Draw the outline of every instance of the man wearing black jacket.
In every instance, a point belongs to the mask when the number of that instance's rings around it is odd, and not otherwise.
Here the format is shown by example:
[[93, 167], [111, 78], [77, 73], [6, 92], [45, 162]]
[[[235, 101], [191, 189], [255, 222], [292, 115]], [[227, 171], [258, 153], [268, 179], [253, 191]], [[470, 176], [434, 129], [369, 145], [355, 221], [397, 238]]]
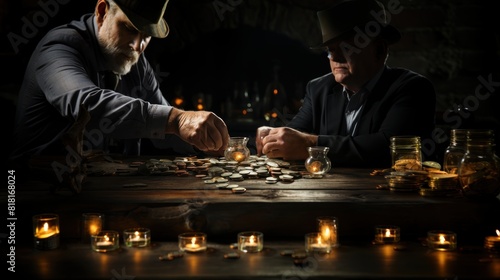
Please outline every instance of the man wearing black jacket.
[[400, 135], [415, 135], [425, 139], [430, 138], [434, 125], [436, 99], [434, 86], [426, 77], [406, 69], [390, 67], [386, 65], [389, 46], [401, 40], [401, 34], [396, 28], [388, 23], [386, 11], [382, 4], [374, 0], [348, 0], [341, 1], [330, 9], [318, 12], [318, 17], [322, 32], [323, 41], [319, 46], [327, 51], [331, 69], [330, 73], [312, 80], [307, 84], [306, 93], [303, 104], [296, 116], [284, 127], [260, 127], [257, 131], [256, 139], [257, 153], [266, 155], [270, 158], [282, 158], [286, 160], [300, 160], [308, 157], [307, 146], [325, 146], [330, 148], [328, 155], [333, 165], [344, 166], [389, 167], [391, 163], [390, 146], [390, 137]]

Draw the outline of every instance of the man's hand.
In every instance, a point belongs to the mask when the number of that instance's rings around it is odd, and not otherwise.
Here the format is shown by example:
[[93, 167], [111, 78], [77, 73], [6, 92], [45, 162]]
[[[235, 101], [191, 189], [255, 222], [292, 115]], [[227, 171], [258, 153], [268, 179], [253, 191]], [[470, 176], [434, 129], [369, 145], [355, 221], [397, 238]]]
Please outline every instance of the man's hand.
[[212, 112], [204, 111], [185, 111], [173, 108], [169, 117], [166, 132], [177, 134], [180, 138], [204, 152], [214, 152], [219, 153], [225, 150], [228, 144], [229, 138], [228, 128], [223, 120]]
[[258, 135], [257, 144], [259, 139], [260, 139], [262, 146], [261, 153], [266, 155], [269, 158], [282, 158], [285, 160], [305, 160], [309, 155], [306, 147], [315, 146], [317, 143], [318, 136], [305, 133], [286, 127], [281, 127], [277, 128], [271, 128], [261, 140]]

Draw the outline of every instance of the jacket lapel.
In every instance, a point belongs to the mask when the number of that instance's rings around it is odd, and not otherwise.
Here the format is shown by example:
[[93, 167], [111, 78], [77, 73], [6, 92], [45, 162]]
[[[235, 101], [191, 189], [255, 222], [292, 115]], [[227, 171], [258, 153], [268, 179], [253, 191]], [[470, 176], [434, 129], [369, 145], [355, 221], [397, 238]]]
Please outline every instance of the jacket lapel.
[[326, 110], [325, 108], [326, 116], [326, 125], [327, 131], [323, 131], [320, 133], [327, 135], [345, 135], [346, 131], [345, 131], [344, 108], [346, 100], [342, 92], [342, 86], [337, 84], [333, 89], [331, 93], [327, 95], [327, 101], [325, 102]]

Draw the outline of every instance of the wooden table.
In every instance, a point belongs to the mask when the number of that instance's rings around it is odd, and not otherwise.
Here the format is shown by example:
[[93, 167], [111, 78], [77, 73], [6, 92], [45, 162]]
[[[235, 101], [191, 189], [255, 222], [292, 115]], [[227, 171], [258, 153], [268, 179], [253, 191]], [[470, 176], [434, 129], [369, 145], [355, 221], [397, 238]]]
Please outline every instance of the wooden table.
[[[494, 235], [494, 229], [499, 227], [500, 200], [496, 199], [485, 202], [472, 201], [459, 195], [448, 197], [423, 197], [416, 192], [402, 193], [376, 189], [377, 185], [386, 183], [383, 176], [372, 176], [370, 169], [335, 168], [322, 179], [297, 179], [291, 183], [266, 184], [263, 179], [249, 179], [235, 183], [248, 189], [244, 194], [235, 194], [228, 190], [217, 189], [214, 184], [205, 184], [203, 179], [192, 176], [152, 176], [122, 175], [89, 177], [78, 195], [61, 192], [54, 194], [49, 192], [51, 185], [40, 180], [23, 180], [16, 187], [16, 258], [18, 271], [34, 278], [41, 278], [124, 279], [196, 279], [329, 279], [336, 276], [340, 279], [393, 278], [437, 279], [450, 278], [463, 279], [500, 278], [500, 260], [489, 258], [482, 246], [485, 235]], [[121, 232], [128, 227], [146, 227], [151, 229], [154, 246], [144, 249], [126, 248], [110, 253], [96, 253], [80, 241], [80, 218], [84, 212], [99, 212], [105, 215], [105, 227]], [[294, 265], [292, 258], [280, 256], [280, 251], [286, 249], [304, 249], [304, 233], [317, 231], [316, 218], [320, 216], [335, 216], [338, 221], [338, 233], [341, 246], [328, 255], [310, 256], [311, 264], [303, 267]], [[60, 215], [61, 248], [51, 251], [33, 251], [31, 236], [31, 216], [40, 213], [56, 213]], [[207, 233], [211, 250], [200, 254], [187, 254], [182, 258], [167, 262], [158, 260], [159, 256], [176, 249], [177, 235], [188, 231], [199, 231]], [[262, 231], [265, 237], [265, 251], [257, 254], [243, 254], [239, 260], [225, 260], [223, 255], [236, 240], [237, 233], [246, 230]], [[427, 232], [434, 229], [452, 230], [457, 233], [459, 250], [451, 252], [431, 251], [421, 244]], [[392, 245], [372, 245], [375, 225], [398, 225], [401, 229], [401, 243], [406, 250], [395, 250]], [[138, 159], [124, 160], [125, 166]]]

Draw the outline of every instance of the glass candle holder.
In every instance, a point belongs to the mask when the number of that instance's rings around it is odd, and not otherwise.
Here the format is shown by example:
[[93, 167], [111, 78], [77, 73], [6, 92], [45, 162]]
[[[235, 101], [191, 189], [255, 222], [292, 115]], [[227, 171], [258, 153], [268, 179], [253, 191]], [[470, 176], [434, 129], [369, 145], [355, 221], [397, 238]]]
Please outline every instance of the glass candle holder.
[[500, 252], [500, 230], [496, 230], [497, 236], [486, 236], [484, 242], [484, 248], [490, 253], [499, 254]]
[[448, 251], [455, 250], [457, 246], [457, 237], [455, 233], [451, 231], [445, 231], [433, 230], [428, 232], [427, 237], [427, 247], [435, 250], [444, 251]]
[[224, 153], [225, 159], [229, 161], [235, 161], [239, 163], [248, 159], [250, 155], [250, 151], [248, 147], [247, 146], [249, 139], [248, 137], [230, 137], [229, 141], [228, 146]]
[[310, 156], [306, 160], [304, 164], [307, 171], [312, 175], [317, 176], [321, 176], [329, 172], [331, 168], [331, 162], [327, 155], [330, 147], [314, 146], [312, 147], [308, 147], [307, 150]]
[[263, 233], [254, 231], [245, 231], [247, 232], [242, 232], [238, 233], [238, 249], [241, 251], [246, 253], [251, 252], [258, 252], [262, 251], [263, 247]]
[[383, 244], [392, 243], [396, 243], [400, 241], [400, 228], [396, 226], [388, 225], [379, 225], [375, 227], [375, 237], [374, 239], [375, 243]]
[[179, 235], [178, 236], [178, 244], [180, 251], [186, 252], [190, 252], [192, 253], [204, 251], [207, 249], [207, 237], [205, 233], [197, 232], [191, 232], [187, 233], [183, 233]]
[[91, 236], [91, 246], [94, 251], [99, 252], [108, 252], [113, 251], [119, 248], [119, 233], [115, 231], [111, 231], [107, 230], [109, 231], [101, 231], [95, 235]]
[[317, 217], [318, 225], [318, 230], [321, 234], [323, 239], [325, 240], [329, 240], [329, 241], [331, 248], [335, 248], [339, 246], [338, 240], [337, 227], [337, 218], [335, 217], [327, 216]]
[[150, 229], [146, 228], [132, 228], [124, 230], [123, 234], [123, 238], [125, 246], [130, 247], [145, 247], [150, 245], [151, 240], [151, 236]]
[[81, 223], [81, 242], [86, 243], [90, 242], [90, 236], [95, 235], [102, 230], [104, 221], [104, 215], [103, 215], [99, 213], [84, 213], [82, 214]]
[[322, 233], [320, 232], [310, 232], [312, 233], [307, 233], [305, 236], [305, 248], [306, 252], [315, 253], [330, 253], [331, 249], [330, 239], [324, 239]]
[[35, 249], [44, 250], [48, 250], [55, 249], [59, 247], [59, 216], [56, 214], [39, 214], [32, 217], [33, 223], [33, 227], [34, 245]]

